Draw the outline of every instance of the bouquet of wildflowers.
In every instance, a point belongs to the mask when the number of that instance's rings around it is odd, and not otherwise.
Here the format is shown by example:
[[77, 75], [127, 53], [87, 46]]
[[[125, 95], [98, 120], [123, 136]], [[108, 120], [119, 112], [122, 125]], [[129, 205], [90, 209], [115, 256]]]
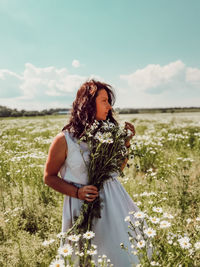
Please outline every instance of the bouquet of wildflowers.
[[[128, 157], [128, 150], [125, 145], [126, 138], [128, 137], [129, 133], [128, 131], [113, 123], [108, 120], [106, 121], [96, 121], [96, 119], [92, 125], [86, 125], [85, 131], [83, 136], [79, 140], [79, 142], [86, 142], [90, 153], [89, 156], [89, 161], [85, 162], [88, 172], [88, 184], [93, 185], [97, 187], [98, 191], [102, 189], [104, 182], [109, 179], [113, 179], [112, 174], [117, 172], [119, 176], [123, 176], [123, 173], [121, 169], [122, 162]], [[74, 218], [75, 222], [66, 234], [81, 234], [87, 231], [91, 231], [93, 224], [93, 218], [101, 218], [101, 210], [103, 206], [103, 200], [99, 196], [92, 202], [84, 201], [79, 216]]]

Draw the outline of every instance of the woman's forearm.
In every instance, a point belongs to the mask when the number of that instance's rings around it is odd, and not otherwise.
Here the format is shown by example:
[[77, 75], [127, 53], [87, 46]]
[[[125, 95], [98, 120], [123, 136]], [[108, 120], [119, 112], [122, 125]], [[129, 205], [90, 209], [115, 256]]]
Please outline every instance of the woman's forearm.
[[46, 184], [50, 187], [59, 192], [63, 194], [68, 195], [72, 197], [77, 198], [77, 187], [69, 183], [57, 176], [45, 176], [44, 179], [45, 184]]

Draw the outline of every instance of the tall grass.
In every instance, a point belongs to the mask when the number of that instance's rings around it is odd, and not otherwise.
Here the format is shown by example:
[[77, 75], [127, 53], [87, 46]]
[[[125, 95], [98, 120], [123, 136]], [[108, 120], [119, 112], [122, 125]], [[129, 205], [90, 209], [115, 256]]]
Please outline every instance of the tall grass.
[[[200, 148], [200, 124], [196, 114], [185, 114], [183, 115], [160, 114], [152, 115], [120, 115], [118, 119], [123, 123], [126, 120], [134, 123], [136, 130], [136, 135], [132, 140], [131, 157], [125, 171], [125, 177], [119, 179], [140, 209], [150, 216], [159, 217], [162, 221], [165, 212], [172, 215], [169, 219], [171, 226], [163, 230], [156, 225], [152, 224], [158, 234], [152, 241], [157, 253], [154, 258], [161, 266], [197, 266], [200, 261], [199, 249], [194, 246], [200, 239]], [[55, 257], [60, 242], [56, 236], [61, 231], [63, 196], [50, 188], [43, 183], [43, 171], [50, 143], [68, 120], [63, 116], [45, 116], [47, 117], [8, 119], [0, 119], [0, 136], [1, 140], [0, 147], [0, 177], [1, 195], [0, 248], [0, 266], [48, 266]], [[182, 247], [177, 238], [185, 235], [189, 236], [191, 245], [188, 249]], [[153, 211], [153, 207], [161, 207], [163, 212], [158, 214]], [[51, 240], [47, 246], [44, 240]], [[174, 235], [173, 240], [170, 233]]]

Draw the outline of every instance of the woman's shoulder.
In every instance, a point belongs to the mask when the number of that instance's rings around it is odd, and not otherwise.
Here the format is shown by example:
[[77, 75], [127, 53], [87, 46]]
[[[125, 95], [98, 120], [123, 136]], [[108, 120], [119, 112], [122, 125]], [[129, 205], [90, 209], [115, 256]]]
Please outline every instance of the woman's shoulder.
[[67, 144], [65, 134], [63, 131], [59, 133], [54, 137], [53, 144], [55, 146], [59, 149], [67, 149]]

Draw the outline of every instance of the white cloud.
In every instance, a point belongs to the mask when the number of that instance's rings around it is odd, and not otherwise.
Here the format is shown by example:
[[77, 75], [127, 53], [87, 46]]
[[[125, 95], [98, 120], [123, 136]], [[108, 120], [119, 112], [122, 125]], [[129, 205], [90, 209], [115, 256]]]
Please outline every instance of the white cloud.
[[131, 74], [127, 75], [120, 75], [120, 79], [124, 80], [136, 91], [145, 91], [148, 89], [156, 88], [160, 86], [166, 85], [174, 80], [176, 80], [180, 73], [185, 70], [185, 66], [181, 61], [178, 61], [171, 63], [163, 67], [158, 64], [157, 65], [153, 64], [147, 65], [144, 69], [140, 69]]
[[67, 100], [68, 102], [70, 98], [70, 105], [72, 96], [75, 96], [75, 93], [83, 82], [86, 80], [86, 77], [72, 74], [70, 74], [66, 68], [57, 69], [56, 67], [50, 66], [52, 67], [39, 68], [29, 63], [26, 63], [24, 71], [21, 76], [15, 73], [8, 70], [0, 70], [0, 97], [1, 95], [0, 105], [9, 105], [12, 107], [20, 107], [28, 109], [32, 109], [40, 107], [51, 107], [57, 105], [57, 107], [67, 105]]
[[79, 60], [74, 59], [72, 62], [72, 66], [75, 68], [79, 68], [81, 66]]
[[1, 69], [3, 70], [0, 70], [0, 97], [3, 98], [7, 98], [16, 97], [22, 95], [22, 92], [19, 87], [22, 81], [23, 77], [20, 76], [15, 73], [5, 69]]
[[188, 68], [186, 71], [186, 81], [189, 83], [191, 83], [195, 85], [200, 86], [200, 69], [194, 68]]
[[200, 69], [187, 66], [179, 60], [168, 64], [164, 66], [154, 64], [148, 65], [142, 69], [138, 69], [133, 73], [120, 76], [120, 80], [110, 82], [97, 75], [92, 74], [87, 77], [72, 74], [65, 68], [60, 69], [53, 66], [43, 68], [39, 68], [29, 63], [25, 64], [25, 69], [20, 75], [12, 71], [4, 69], [0, 70], [0, 105], [6, 105], [13, 108], [24, 109], [30, 110], [35, 109], [40, 110], [45, 108], [62, 107], [70, 107], [75, 98], [76, 92], [82, 83], [89, 79], [94, 79], [109, 83], [113, 86], [116, 92], [116, 102], [115, 107], [161, 107], [184, 106], [200, 106]]
[[85, 80], [85, 77], [69, 74], [67, 68], [57, 69], [54, 67], [38, 68], [28, 62], [25, 66], [25, 69], [23, 78], [23, 82], [20, 87], [23, 90], [25, 98], [32, 98], [38, 96], [42, 94], [50, 96], [64, 96], [68, 93], [71, 93], [79, 87], [81, 83]]
[[118, 97], [121, 102], [117, 101], [118, 106], [141, 107], [148, 107], [193, 106], [200, 106], [200, 69], [187, 67], [182, 61], [178, 60], [178, 61], [170, 63], [164, 66], [160, 66], [159, 64], [155, 64], [147, 65], [145, 68], [136, 70], [134, 73], [124, 75], [120, 75], [121, 81], [125, 81], [126, 85], [123, 85], [122, 89], [118, 89]]

